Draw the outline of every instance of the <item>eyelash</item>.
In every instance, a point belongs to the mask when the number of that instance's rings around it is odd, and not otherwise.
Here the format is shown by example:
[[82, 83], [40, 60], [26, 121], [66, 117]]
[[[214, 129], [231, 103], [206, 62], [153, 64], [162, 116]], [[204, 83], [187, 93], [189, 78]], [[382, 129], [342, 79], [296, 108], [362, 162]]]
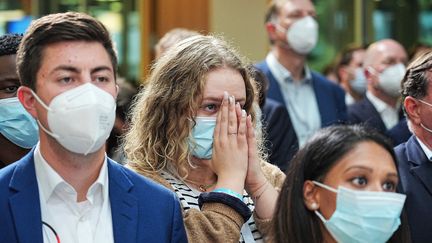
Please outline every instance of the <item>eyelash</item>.
[[[367, 178], [364, 176], [358, 176], [351, 179], [350, 178], [350, 182], [354, 184], [357, 187], [363, 187], [367, 186], [368, 182]], [[385, 181], [382, 185], [382, 189], [385, 191], [394, 191], [396, 188], [396, 183], [392, 181], [388, 180], [389, 181]], [[361, 185], [355, 181], [361, 179], [365, 180], [365, 182]], [[386, 189], [384, 185], [391, 184], [391, 188]]]

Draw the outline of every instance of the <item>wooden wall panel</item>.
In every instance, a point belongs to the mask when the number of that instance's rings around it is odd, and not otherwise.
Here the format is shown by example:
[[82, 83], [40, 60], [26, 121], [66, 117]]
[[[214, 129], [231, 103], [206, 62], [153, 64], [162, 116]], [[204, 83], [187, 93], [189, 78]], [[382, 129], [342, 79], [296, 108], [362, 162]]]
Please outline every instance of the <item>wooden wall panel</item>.
[[156, 37], [159, 38], [167, 32], [173, 28], [180, 27], [201, 31], [207, 32], [209, 27], [209, 5], [208, 0], [155, 0], [155, 9], [156, 13], [155, 18], [155, 29]]
[[149, 72], [149, 68], [154, 57], [154, 52], [153, 47], [162, 36], [171, 29], [180, 27], [195, 30], [204, 33], [208, 33], [209, 29], [209, 0], [140, 0], [141, 32], [141, 71], [141, 79], [144, 81]]

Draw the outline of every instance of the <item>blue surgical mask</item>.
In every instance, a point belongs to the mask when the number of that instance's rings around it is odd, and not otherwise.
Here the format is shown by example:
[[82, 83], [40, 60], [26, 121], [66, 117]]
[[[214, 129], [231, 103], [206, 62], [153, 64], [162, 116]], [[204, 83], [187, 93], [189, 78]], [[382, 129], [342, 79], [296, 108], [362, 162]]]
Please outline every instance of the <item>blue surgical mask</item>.
[[37, 143], [38, 139], [38, 127], [36, 122], [34, 118], [27, 112], [19, 101], [17, 97], [12, 98], [0, 99], [0, 133], [10, 141], [20, 147], [27, 149], [33, 147]]
[[189, 147], [191, 148], [192, 154], [196, 157], [200, 159], [211, 159], [212, 155], [213, 139], [214, 130], [216, 125], [216, 117], [195, 117], [196, 124], [192, 130], [192, 134], [189, 140]]
[[350, 85], [353, 91], [360, 95], [364, 95], [366, 93], [367, 87], [366, 77], [365, 77], [363, 68], [356, 68], [354, 72], [354, 79], [350, 80]]
[[321, 187], [331, 191], [337, 193], [336, 205], [336, 209], [332, 216], [327, 221], [318, 211], [314, 211], [322, 221], [326, 228], [337, 242], [342, 243], [354, 243], [367, 242], [382, 243], [387, 242], [400, 225], [400, 216], [405, 200], [406, 196], [402, 194], [389, 192], [363, 191], [352, 190], [347, 188], [341, 187], [337, 190], [321, 183], [314, 181], [313, 183]]

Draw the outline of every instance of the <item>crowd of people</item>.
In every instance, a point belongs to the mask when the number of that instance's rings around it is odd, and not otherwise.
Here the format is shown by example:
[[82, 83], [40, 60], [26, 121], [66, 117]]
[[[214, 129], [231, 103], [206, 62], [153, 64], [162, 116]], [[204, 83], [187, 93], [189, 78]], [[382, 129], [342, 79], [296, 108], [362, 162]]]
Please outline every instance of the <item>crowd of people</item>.
[[175, 29], [167, 33], [155, 47], [156, 57], [145, 85], [138, 90], [118, 78], [116, 53], [109, 33], [103, 24], [87, 14], [75, 12], [49, 14], [33, 21], [24, 35], [6, 34], [0, 38], [0, 242], [315, 242], [428, 242], [432, 237], [429, 222], [432, 218], [432, 210], [428, 206], [432, 199], [432, 102], [431, 89], [432, 52], [424, 48], [410, 59], [403, 46], [394, 39], [379, 40], [367, 46], [349, 45], [335, 58], [333, 81], [307, 65], [307, 57], [317, 43], [318, 35], [315, 6], [311, 0], [275, 0], [270, 3], [264, 24], [271, 47], [264, 60], [251, 64], [222, 38], [185, 29]]

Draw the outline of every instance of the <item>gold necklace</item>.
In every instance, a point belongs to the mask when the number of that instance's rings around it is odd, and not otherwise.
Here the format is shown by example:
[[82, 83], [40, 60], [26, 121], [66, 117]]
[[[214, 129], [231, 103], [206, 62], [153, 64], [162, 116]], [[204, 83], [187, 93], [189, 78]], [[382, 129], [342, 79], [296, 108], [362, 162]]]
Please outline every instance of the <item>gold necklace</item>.
[[206, 184], [201, 184], [188, 180], [185, 179], [185, 182], [187, 182], [197, 187], [198, 187], [198, 188], [201, 192], [205, 192], [210, 188], [212, 187], [217, 183], [215, 182], [211, 184], [205, 185]]

